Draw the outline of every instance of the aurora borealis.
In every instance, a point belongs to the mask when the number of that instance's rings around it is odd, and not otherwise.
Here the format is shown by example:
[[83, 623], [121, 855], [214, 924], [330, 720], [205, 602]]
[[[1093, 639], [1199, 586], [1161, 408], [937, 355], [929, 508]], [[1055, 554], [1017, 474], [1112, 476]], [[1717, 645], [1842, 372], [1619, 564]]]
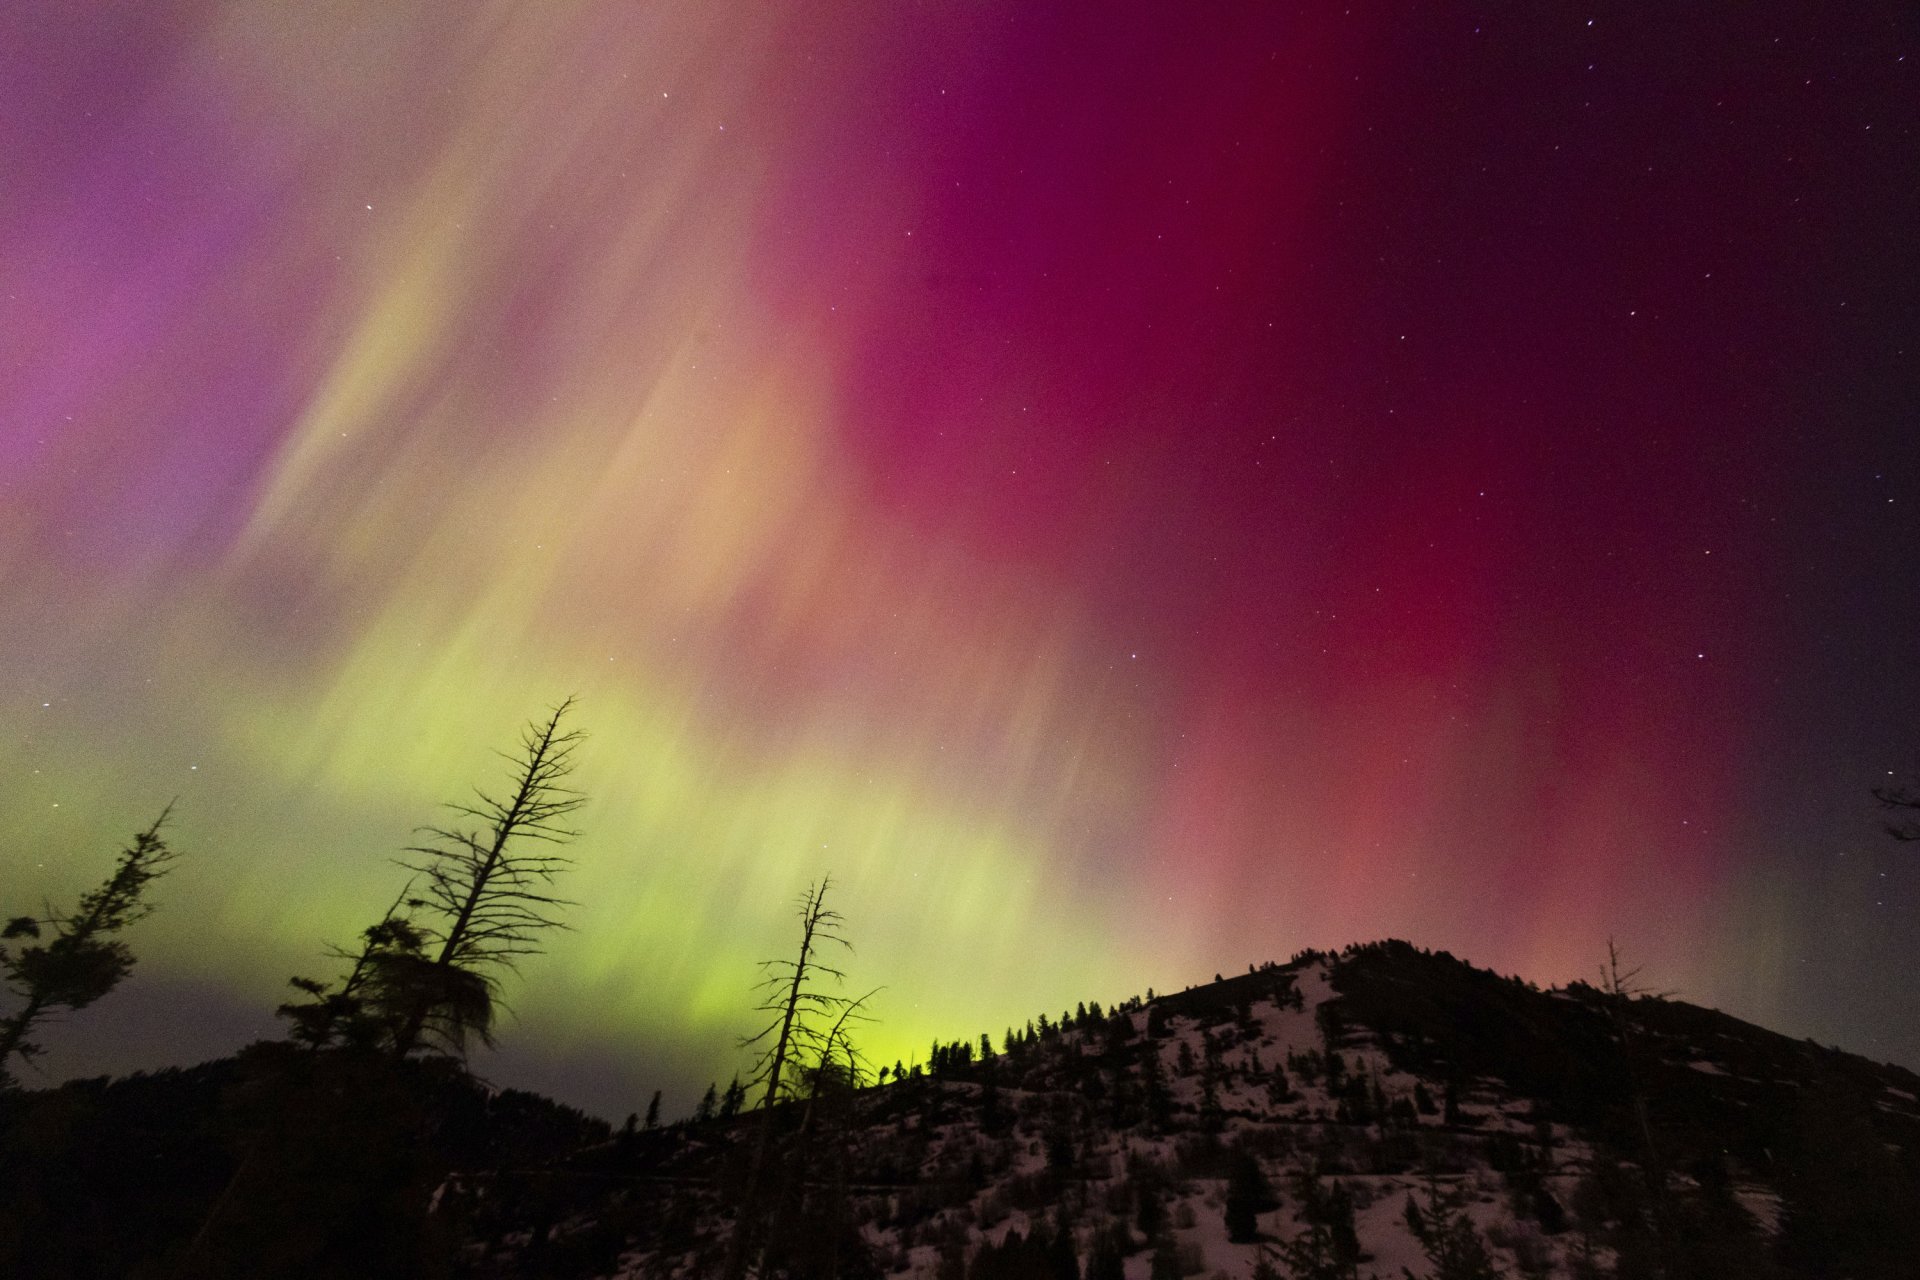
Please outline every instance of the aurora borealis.
[[1919, 21], [1905, 5], [1634, 7], [679, 3], [28, 4], [0, 15], [0, 871], [5, 901], [71, 892], [173, 796], [182, 860], [137, 936], [138, 980], [48, 1039], [52, 1071], [122, 1069], [229, 1051], [393, 897], [391, 858], [440, 803], [502, 776], [491, 750], [569, 693], [588, 732], [570, 932], [522, 971], [494, 1075], [614, 1112], [665, 1084], [671, 1109], [740, 1063], [754, 962], [783, 949], [797, 893], [832, 872], [886, 1061], [1052, 1009], [1198, 981], [1305, 948], [1394, 935], [1546, 982], [1591, 974], [1612, 933], [1659, 986], [1786, 1031], [1920, 1066], [1920, 859], [1881, 836], [1867, 787], [1920, 764], [1920, 500]]

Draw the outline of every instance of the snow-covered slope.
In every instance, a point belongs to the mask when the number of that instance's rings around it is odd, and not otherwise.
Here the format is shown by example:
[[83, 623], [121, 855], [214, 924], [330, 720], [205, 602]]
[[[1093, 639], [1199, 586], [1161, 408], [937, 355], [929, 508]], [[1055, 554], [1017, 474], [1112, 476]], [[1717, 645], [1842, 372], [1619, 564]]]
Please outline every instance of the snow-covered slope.
[[[775, 1145], [788, 1156], [763, 1176], [751, 1220], [770, 1234], [783, 1274], [960, 1278], [1076, 1274], [1091, 1280], [1312, 1275], [1366, 1277], [1583, 1276], [1630, 1272], [1651, 1257], [1674, 1275], [1796, 1274], [1781, 1188], [1811, 1204], [1795, 1145], [1844, 1078], [1879, 1127], [1878, 1146], [1907, 1168], [1920, 1148], [1920, 1079], [1671, 1002], [1610, 999], [1587, 988], [1549, 993], [1396, 943], [1302, 956], [1177, 994], [1071, 1016], [982, 1061], [961, 1040], [927, 1073], [788, 1109]], [[583, 1155], [547, 1183], [553, 1225], [537, 1232], [477, 1206], [473, 1260], [482, 1273], [521, 1275], [530, 1251], [576, 1258], [577, 1275], [698, 1277], [719, 1274], [760, 1118], [677, 1127]]]

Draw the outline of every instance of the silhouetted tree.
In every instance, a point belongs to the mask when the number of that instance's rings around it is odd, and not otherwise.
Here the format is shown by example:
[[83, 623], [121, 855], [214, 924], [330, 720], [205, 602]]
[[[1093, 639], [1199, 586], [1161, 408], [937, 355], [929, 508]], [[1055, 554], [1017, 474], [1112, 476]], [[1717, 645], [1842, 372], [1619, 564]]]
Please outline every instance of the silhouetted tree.
[[653, 1130], [659, 1127], [662, 1092], [656, 1089], [651, 1098], [643, 1122], [644, 1129]]
[[1414, 1197], [1409, 1193], [1404, 1205], [1403, 1218], [1411, 1234], [1418, 1240], [1423, 1240], [1427, 1232], [1426, 1219]]
[[1600, 971], [1602, 1006], [1612, 1029], [1627, 1076], [1636, 1130], [1641, 1143], [1641, 1165], [1650, 1197], [1649, 1205], [1656, 1234], [1664, 1232], [1667, 1203], [1667, 1171], [1662, 1150], [1652, 1126], [1645, 1061], [1648, 1055], [1640, 1039], [1632, 1006], [1634, 1001], [1648, 997], [1661, 998], [1669, 993], [1652, 991], [1639, 983], [1640, 967], [1624, 970], [1615, 940], [1608, 938], [1607, 959]]
[[1410, 1195], [1407, 1201], [1404, 1219], [1422, 1247], [1431, 1269], [1425, 1276], [1415, 1277], [1409, 1269], [1406, 1273], [1410, 1280], [1497, 1280], [1504, 1274], [1494, 1263], [1485, 1241], [1471, 1219], [1457, 1201], [1441, 1194], [1436, 1184], [1429, 1184], [1427, 1206], [1423, 1212]]
[[716, 1084], [711, 1082], [694, 1110], [693, 1118], [696, 1124], [714, 1119], [718, 1104], [718, 1093]]
[[768, 1026], [742, 1042], [743, 1047], [765, 1044], [746, 1088], [764, 1085], [759, 1107], [770, 1108], [783, 1099], [783, 1088], [792, 1088], [785, 1069], [801, 1058], [824, 1060], [837, 1033], [839, 1016], [856, 1001], [820, 987], [821, 979], [843, 982], [844, 972], [823, 962], [819, 952], [830, 943], [850, 951], [852, 945], [839, 933], [843, 920], [839, 913], [823, 906], [831, 881], [825, 877], [803, 895], [798, 911], [802, 932], [795, 959], [774, 959], [761, 963], [766, 976], [760, 988], [766, 995], [757, 1010], [774, 1015]]
[[1293, 1095], [1284, 1065], [1276, 1062], [1268, 1078], [1267, 1091], [1269, 1103], [1275, 1106], [1282, 1105], [1290, 1101]]
[[[1876, 787], [1871, 790], [1884, 809], [1910, 815], [1920, 815], [1920, 784]], [[1894, 838], [1903, 841], [1920, 841], [1920, 816], [1903, 816], [1886, 823], [1885, 830]]]
[[832, 881], [825, 876], [802, 895], [798, 911], [802, 931], [795, 958], [763, 961], [763, 999], [758, 1011], [773, 1015], [771, 1023], [742, 1042], [743, 1047], [766, 1044], [748, 1086], [765, 1085], [760, 1105], [764, 1113], [749, 1169], [739, 1214], [729, 1245], [725, 1273], [730, 1280], [744, 1276], [755, 1240], [761, 1197], [774, 1135], [774, 1106], [782, 1100], [788, 1064], [806, 1057], [829, 1062], [842, 1015], [855, 1001], [820, 988], [821, 979], [843, 982], [844, 972], [821, 961], [820, 950], [831, 944], [851, 951], [851, 944], [841, 935], [842, 916], [823, 905]]
[[1224, 1218], [1229, 1240], [1236, 1243], [1250, 1243], [1258, 1238], [1258, 1214], [1276, 1208], [1278, 1204], [1271, 1187], [1256, 1158], [1244, 1148], [1234, 1147], [1228, 1155], [1228, 1174], [1225, 1191]]
[[383, 1000], [402, 1013], [392, 1047], [403, 1057], [428, 1036], [457, 1051], [470, 1031], [490, 1042], [491, 1018], [501, 969], [511, 969], [520, 957], [539, 952], [538, 936], [547, 929], [563, 926], [553, 913], [568, 903], [547, 891], [570, 860], [549, 850], [577, 836], [564, 820], [585, 803], [585, 796], [565, 785], [582, 732], [562, 728], [574, 700], [567, 699], [523, 734], [511, 790], [504, 799], [478, 791], [473, 802], [450, 805], [455, 815], [477, 825], [428, 828], [432, 840], [409, 850], [422, 860], [402, 864], [421, 878], [421, 914], [414, 921], [432, 956], [391, 949], [375, 956], [375, 985]]
[[10, 991], [25, 1003], [0, 1023], [0, 1087], [8, 1081], [7, 1060], [16, 1055], [26, 1061], [41, 1052], [27, 1037], [36, 1022], [57, 1011], [78, 1011], [109, 993], [131, 971], [135, 959], [129, 947], [114, 936], [152, 912], [153, 906], [144, 897], [150, 883], [165, 872], [176, 854], [160, 835], [171, 810], [170, 806], [121, 853], [112, 874], [97, 888], [82, 895], [73, 911], [64, 914], [47, 905], [42, 916], [21, 915], [11, 918], [0, 932], [0, 938], [18, 945], [0, 948], [0, 970]]
[[1033, 1226], [1030, 1235], [1011, 1230], [999, 1244], [988, 1241], [981, 1246], [967, 1272], [968, 1280], [1080, 1280], [1080, 1271], [1073, 1250], [1071, 1230], [1064, 1225], [1051, 1229], [1043, 1222]]
[[1294, 1181], [1302, 1228], [1291, 1240], [1281, 1242], [1277, 1250], [1294, 1280], [1354, 1280], [1359, 1258], [1359, 1244], [1354, 1223], [1352, 1198], [1342, 1183], [1325, 1184], [1316, 1170], [1302, 1169]]
[[336, 990], [330, 982], [297, 976], [289, 982], [309, 998], [280, 1005], [276, 1013], [292, 1022], [290, 1039], [315, 1051], [338, 1044], [363, 1048], [391, 1042], [398, 1029], [393, 1001], [378, 987], [381, 976], [397, 968], [386, 958], [393, 953], [420, 959], [425, 948], [425, 938], [404, 913], [402, 908], [422, 905], [418, 899], [410, 899], [411, 881], [396, 898], [381, 921], [363, 931], [358, 952], [330, 946], [331, 955], [351, 962], [349, 971]]
[[1219, 1096], [1219, 1087], [1223, 1071], [1223, 1064], [1217, 1043], [1210, 1034], [1203, 1032], [1204, 1050], [1201, 1072], [1201, 1094], [1198, 1117], [1200, 1126], [1204, 1132], [1217, 1133], [1224, 1127], [1225, 1119]]
[[1158, 1043], [1152, 1039], [1145, 1039], [1142, 1044], [1141, 1055], [1143, 1104], [1148, 1125], [1155, 1132], [1165, 1131], [1171, 1116], [1171, 1100], [1159, 1053]]
[[849, 1145], [855, 1093], [870, 1079], [865, 1060], [849, 1036], [854, 1023], [868, 1020], [862, 1011], [870, 994], [844, 1004], [829, 1030], [819, 1055], [805, 1070], [801, 1088], [805, 1098], [797, 1130], [786, 1144], [768, 1225], [759, 1274], [832, 1280], [878, 1272], [857, 1224], [849, 1191]]

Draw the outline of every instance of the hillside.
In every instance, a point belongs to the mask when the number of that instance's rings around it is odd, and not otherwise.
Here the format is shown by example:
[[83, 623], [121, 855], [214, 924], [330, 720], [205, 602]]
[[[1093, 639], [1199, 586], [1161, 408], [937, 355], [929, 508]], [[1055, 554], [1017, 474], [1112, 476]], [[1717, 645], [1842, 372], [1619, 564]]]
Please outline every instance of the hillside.
[[[19, 1275], [465, 1275], [478, 1277], [723, 1276], [737, 1204], [748, 1198], [770, 1273], [796, 1277], [1315, 1277], [1842, 1277], [1911, 1279], [1920, 1235], [1920, 1077], [1673, 1000], [1609, 996], [1586, 986], [1547, 992], [1396, 941], [1297, 957], [1176, 994], [1042, 1017], [983, 1046], [978, 1038], [935, 1046], [928, 1065], [856, 1087], [834, 1072], [778, 1111], [619, 1133], [540, 1099], [485, 1089], [447, 1064], [380, 1064], [271, 1046], [191, 1072], [78, 1085], [5, 1099], [0, 1270]], [[764, 1130], [770, 1157], [756, 1180], [751, 1169]]]
[[[789, 1109], [802, 1189], [773, 1218], [772, 1252], [794, 1275], [1013, 1276], [1473, 1276], [1909, 1276], [1920, 1249], [1920, 1077], [1673, 1000], [1609, 998], [1589, 987], [1546, 992], [1395, 941], [1295, 959], [1173, 995], [1041, 1020], [985, 1060], [967, 1041], [937, 1048], [932, 1072]], [[544, 1179], [552, 1228], [535, 1248], [522, 1219], [473, 1193], [473, 1263], [482, 1274], [717, 1275], [746, 1149], [740, 1124], [681, 1125], [578, 1154]]]

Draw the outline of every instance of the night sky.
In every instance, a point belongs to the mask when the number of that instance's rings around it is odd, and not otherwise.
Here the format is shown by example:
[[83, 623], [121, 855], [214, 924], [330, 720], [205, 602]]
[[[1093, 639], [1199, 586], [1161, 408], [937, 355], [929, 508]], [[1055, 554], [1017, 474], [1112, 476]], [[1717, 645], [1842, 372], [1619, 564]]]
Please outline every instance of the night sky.
[[0, 909], [21, 911], [99, 880], [119, 843], [176, 796], [177, 871], [157, 886], [134, 981], [46, 1039], [48, 1077], [196, 1061], [276, 1030], [270, 1009], [385, 908], [404, 877], [387, 860], [472, 784], [498, 785], [517, 727], [578, 693], [584, 809], [567, 932], [510, 984], [502, 1048], [478, 1069], [618, 1117], [664, 1087], [670, 1114], [743, 1064], [754, 962], [788, 947], [795, 895], [831, 871], [882, 1062], [1069, 1005], [1196, 983], [1301, 949], [1394, 935], [1547, 983], [1593, 974], [1612, 934], [1652, 985], [1798, 1035], [1920, 1068], [1920, 849], [1887, 839], [1868, 789], [1920, 771], [1920, 14], [1908, 3], [1658, 5], [1153, 3], [26, 3], [0, 18]]

